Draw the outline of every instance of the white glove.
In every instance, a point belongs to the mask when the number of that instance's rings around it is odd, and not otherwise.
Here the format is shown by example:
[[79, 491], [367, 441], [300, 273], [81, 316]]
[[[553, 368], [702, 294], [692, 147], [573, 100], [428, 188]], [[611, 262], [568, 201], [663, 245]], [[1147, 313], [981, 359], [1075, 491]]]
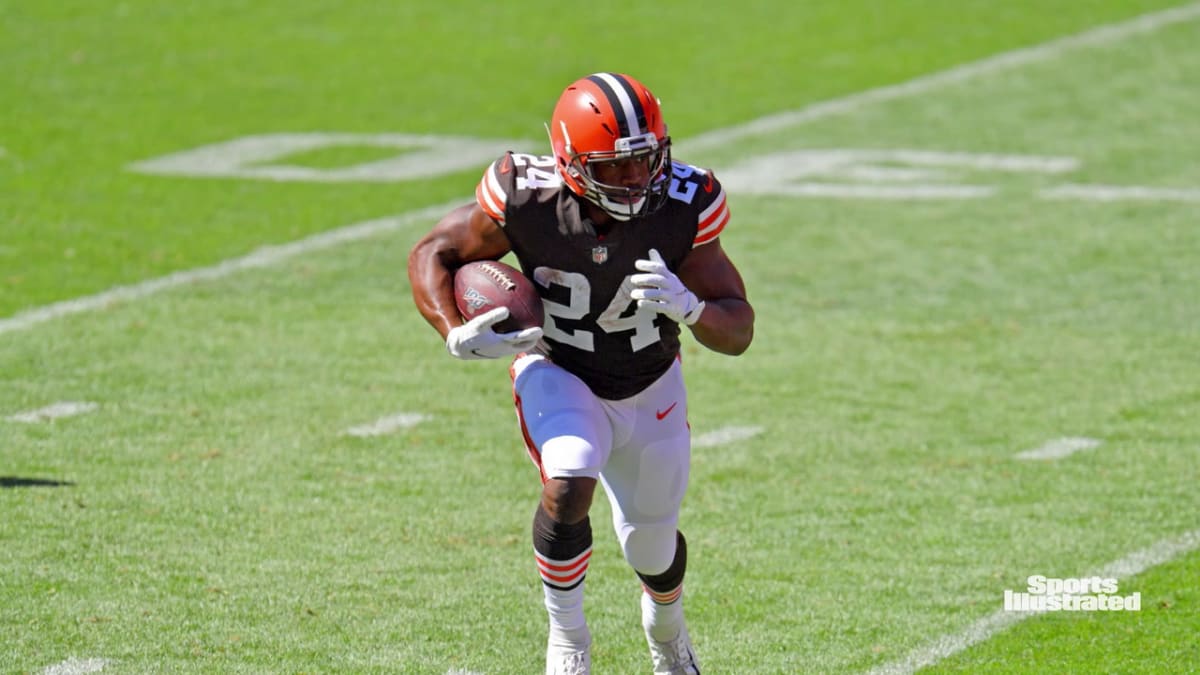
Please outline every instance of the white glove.
[[447, 351], [455, 357], [466, 360], [497, 358], [522, 352], [530, 349], [541, 339], [543, 332], [541, 327], [533, 327], [518, 331], [505, 333], [498, 333], [493, 330], [494, 325], [508, 318], [509, 310], [505, 307], [498, 307], [472, 319], [463, 325], [453, 328], [446, 337]]
[[636, 269], [647, 273], [632, 275], [630, 279], [635, 287], [630, 296], [637, 301], [639, 309], [647, 308], [664, 315], [676, 322], [692, 325], [697, 322], [705, 306], [705, 302], [698, 300], [696, 295], [688, 290], [677, 276], [669, 270], [662, 257], [656, 249], [649, 249], [649, 259], [640, 259], [634, 262]]

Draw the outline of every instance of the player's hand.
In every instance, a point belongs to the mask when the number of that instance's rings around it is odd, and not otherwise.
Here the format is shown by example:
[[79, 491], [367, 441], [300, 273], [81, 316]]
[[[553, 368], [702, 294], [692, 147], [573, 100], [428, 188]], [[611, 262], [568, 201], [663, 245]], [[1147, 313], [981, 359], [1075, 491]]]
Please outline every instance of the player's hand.
[[637, 301], [639, 308], [647, 308], [664, 315], [676, 322], [692, 325], [697, 322], [706, 304], [697, 298], [668, 267], [656, 249], [650, 249], [648, 259], [635, 260], [635, 268], [645, 273], [632, 275], [631, 280], [635, 287], [630, 296]]
[[518, 331], [505, 333], [496, 333], [493, 326], [509, 317], [509, 310], [505, 307], [497, 307], [451, 330], [447, 336], [446, 343], [448, 352], [455, 357], [466, 360], [498, 358], [515, 354], [531, 349], [543, 335], [541, 327], [533, 327]]

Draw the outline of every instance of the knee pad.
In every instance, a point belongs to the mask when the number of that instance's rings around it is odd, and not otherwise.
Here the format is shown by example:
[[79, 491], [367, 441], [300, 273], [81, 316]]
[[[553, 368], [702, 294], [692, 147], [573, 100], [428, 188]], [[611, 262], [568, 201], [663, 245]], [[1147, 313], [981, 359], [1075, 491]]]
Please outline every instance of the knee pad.
[[[638, 575], [649, 592], [653, 594], [671, 594], [677, 597], [686, 572], [687, 562], [687, 549], [686, 540], [681, 532], [676, 532], [676, 539], [677, 543], [673, 560], [668, 568], [660, 574], [649, 574], [638, 572]], [[654, 601], [666, 604], [656, 598]]]
[[563, 434], [554, 436], [544, 441], [541, 448], [541, 464], [548, 478], [578, 476], [598, 478], [605, 454], [588, 438], [579, 435]]
[[643, 526], [629, 525], [627, 530], [621, 534], [621, 542], [622, 550], [626, 560], [633, 569], [641, 575], [651, 576], [662, 574], [671, 567], [676, 555], [677, 543], [677, 530], [673, 524], [666, 526], [659, 525]]

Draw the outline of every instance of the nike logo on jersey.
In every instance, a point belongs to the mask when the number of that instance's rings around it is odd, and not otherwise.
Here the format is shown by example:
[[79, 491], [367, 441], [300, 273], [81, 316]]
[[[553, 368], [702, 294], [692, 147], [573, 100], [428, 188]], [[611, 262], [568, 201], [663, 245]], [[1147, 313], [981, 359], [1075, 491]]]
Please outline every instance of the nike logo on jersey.
[[713, 189], [713, 177], [710, 172], [707, 176], [707, 180], [703, 188], [706, 193], [711, 193]]
[[655, 415], [657, 420], [662, 420], [671, 413], [676, 406], [678, 402], [673, 402], [669, 407], [662, 411], [656, 411]]
[[499, 171], [501, 174], [505, 174], [511, 171], [512, 167], [512, 160], [510, 154], [505, 154], [503, 158], [499, 167]]

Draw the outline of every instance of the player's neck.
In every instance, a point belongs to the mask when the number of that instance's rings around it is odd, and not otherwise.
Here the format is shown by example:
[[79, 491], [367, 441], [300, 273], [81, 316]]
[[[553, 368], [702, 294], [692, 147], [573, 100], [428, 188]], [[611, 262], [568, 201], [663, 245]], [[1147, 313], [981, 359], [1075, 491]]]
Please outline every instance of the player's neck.
[[608, 235], [620, 221], [612, 217], [607, 213], [589, 201], [586, 205], [587, 216], [590, 221], [598, 237], [604, 237]]

